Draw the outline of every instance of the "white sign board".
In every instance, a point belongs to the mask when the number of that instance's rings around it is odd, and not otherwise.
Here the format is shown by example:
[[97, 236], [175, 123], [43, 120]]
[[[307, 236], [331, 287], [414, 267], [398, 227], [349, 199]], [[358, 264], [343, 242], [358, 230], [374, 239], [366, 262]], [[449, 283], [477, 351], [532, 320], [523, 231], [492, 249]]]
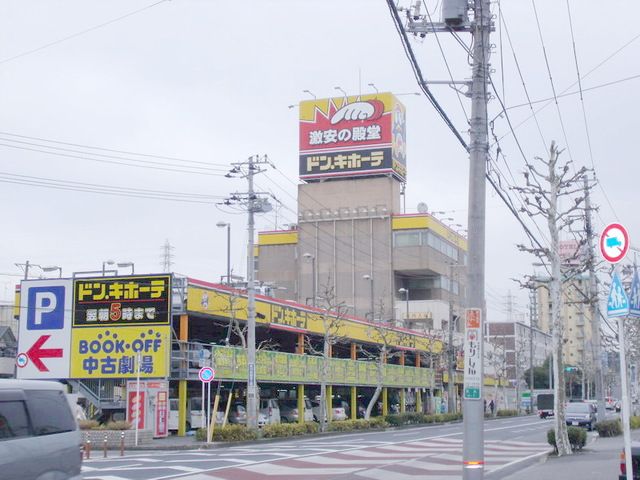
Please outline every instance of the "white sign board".
[[17, 369], [17, 377], [21, 379], [63, 379], [69, 377], [71, 328], [72, 316], [72, 280], [52, 279], [25, 281], [21, 282], [18, 351], [16, 359]]
[[483, 383], [482, 374], [482, 321], [480, 309], [466, 309], [465, 312], [464, 373], [464, 385], [463, 398], [466, 399], [478, 400], [482, 399], [482, 387]]

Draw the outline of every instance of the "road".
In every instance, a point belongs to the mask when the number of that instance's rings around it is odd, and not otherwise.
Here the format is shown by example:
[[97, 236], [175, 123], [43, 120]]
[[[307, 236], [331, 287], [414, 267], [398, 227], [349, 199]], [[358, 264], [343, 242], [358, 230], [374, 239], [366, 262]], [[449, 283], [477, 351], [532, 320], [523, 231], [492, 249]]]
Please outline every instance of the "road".
[[[430, 479], [437, 480], [461, 479], [462, 443], [462, 423], [455, 424], [426, 426], [383, 432], [358, 432], [309, 438], [291, 438], [276, 442], [224, 447], [208, 450], [197, 450], [162, 452], [138, 452], [106, 459], [98, 458], [85, 461], [83, 469], [84, 480], [154, 480], [180, 478], [186, 480], [254, 480], [275, 479], [404, 480]], [[552, 427], [552, 420], [541, 420], [534, 416], [498, 419], [485, 422], [485, 469], [487, 478], [497, 480], [524, 462], [545, 454], [550, 448], [546, 441], [546, 431]]]

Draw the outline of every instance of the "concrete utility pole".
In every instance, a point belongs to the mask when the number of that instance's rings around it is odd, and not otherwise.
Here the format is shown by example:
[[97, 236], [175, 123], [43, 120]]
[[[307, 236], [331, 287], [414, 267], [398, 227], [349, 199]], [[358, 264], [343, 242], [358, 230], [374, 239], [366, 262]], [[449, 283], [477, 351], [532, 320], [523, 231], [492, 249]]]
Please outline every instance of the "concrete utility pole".
[[[472, 99], [470, 126], [470, 159], [468, 211], [468, 256], [469, 260], [467, 283], [469, 308], [480, 308], [482, 312], [482, 323], [486, 322], [485, 295], [485, 244], [486, 170], [489, 149], [487, 111], [491, 23], [490, 0], [474, 0], [473, 51], [473, 63], [471, 93]], [[463, 448], [463, 480], [480, 480], [484, 478], [484, 420], [483, 387], [479, 399], [463, 399], [463, 423], [464, 427]], [[484, 340], [482, 334], [479, 339], [481, 353], [480, 358], [484, 359]], [[484, 365], [481, 359], [480, 378], [484, 379]]]
[[598, 421], [604, 420], [606, 415], [604, 396], [603, 375], [601, 361], [600, 315], [600, 310], [597, 281], [595, 270], [594, 248], [593, 241], [594, 237], [591, 220], [591, 213], [592, 209], [590, 199], [590, 189], [586, 174], [583, 178], [585, 201], [585, 228], [586, 232], [588, 249], [587, 260], [587, 265], [589, 273], [589, 300], [592, 334], [592, 352], [594, 368], [595, 384], [595, 394], [597, 402], [597, 417]]
[[448, 412], [456, 412], [455, 391], [455, 371], [454, 367], [455, 359], [455, 352], [453, 343], [454, 321], [454, 307], [452, 286], [453, 284], [453, 272], [454, 264], [450, 262], [449, 283], [449, 311], [448, 334]]
[[255, 224], [254, 217], [255, 213], [265, 213], [271, 210], [271, 205], [259, 195], [266, 195], [262, 192], [254, 192], [254, 174], [262, 172], [261, 165], [271, 164], [267, 157], [252, 156], [246, 161], [232, 164], [234, 168], [225, 176], [232, 177], [237, 173], [248, 180], [248, 190], [246, 194], [235, 193], [223, 203], [229, 205], [233, 202], [240, 202], [246, 206], [248, 213], [247, 276], [247, 403], [246, 407], [247, 413], [247, 427], [254, 430], [258, 428], [258, 391], [256, 377], [256, 319], [255, 296], [255, 277], [254, 246]]
[[530, 409], [532, 413], [534, 410], [534, 389], [535, 385], [534, 366], [534, 328], [537, 328], [537, 292], [534, 284], [534, 286], [530, 291], [529, 303], [530, 301], [530, 314], [529, 337], [529, 365], [530, 369], [529, 376], [530, 402]]

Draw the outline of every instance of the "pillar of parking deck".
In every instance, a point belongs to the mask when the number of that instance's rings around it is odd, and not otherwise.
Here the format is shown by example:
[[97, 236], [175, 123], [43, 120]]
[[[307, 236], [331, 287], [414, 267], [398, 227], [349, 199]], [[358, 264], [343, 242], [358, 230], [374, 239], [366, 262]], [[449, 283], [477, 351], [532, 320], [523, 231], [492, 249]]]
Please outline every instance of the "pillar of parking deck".
[[[404, 387], [400, 389], [400, 413], [405, 413], [406, 409], [406, 400], [405, 389]], [[405, 365], [405, 353], [406, 352], [402, 351], [399, 358], [399, 364], [404, 367]]]
[[[422, 412], [422, 389], [420, 388], [416, 388], [416, 411], [418, 412]], [[416, 352], [415, 362], [415, 366], [420, 369], [420, 356], [418, 352]]]
[[[297, 389], [297, 397], [298, 419], [298, 423], [304, 424], [305, 420], [305, 384], [298, 384]], [[298, 336], [296, 353], [302, 355], [305, 353], [304, 342], [304, 334], [300, 333]]]
[[[178, 436], [186, 436], [187, 407], [187, 380], [181, 379], [178, 386]], [[181, 371], [186, 377], [188, 366], [186, 360], [187, 355], [188, 327], [188, 315], [180, 315], [179, 331], [180, 349], [182, 358]]]
[[[351, 419], [353, 420], [357, 419], [358, 408], [357, 401], [357, 388], [354, 384], [351, 388], [350, 395], [351, 415]], [[351, 360], [353, 361], [357, 360], [357, 343], [351, 343], [351, 347], [350, 351], [351, 355]]]

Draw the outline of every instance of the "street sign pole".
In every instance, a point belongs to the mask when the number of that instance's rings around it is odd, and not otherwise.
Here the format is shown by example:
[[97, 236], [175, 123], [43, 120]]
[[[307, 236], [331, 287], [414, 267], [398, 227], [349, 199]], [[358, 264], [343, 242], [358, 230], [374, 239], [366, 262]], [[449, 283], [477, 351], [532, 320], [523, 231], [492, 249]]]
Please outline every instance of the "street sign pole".
[[205, 415], [205, 382], [201, 382], [201, 428], [205, 429], [205, 420], [206, 422]]
[[211, 382], [207, 382], [207, 416], [206, 420], [207, 424], [207, 443], [210, 443], [211, 439], [211, 430], [210, 432], [211, 426], [210, 422], [211, 420]]
[[630, 414], [630, 401], [628, 391], [628, 382], [626, 358], [625, 325], [625, 317], [618, 317], [618, 330], [620, 349], [620, 367], [622, 386], [622, 415], [624, 439], [624, 443], [626, 470], [626, 478], [634, 479], [631, 449]]

